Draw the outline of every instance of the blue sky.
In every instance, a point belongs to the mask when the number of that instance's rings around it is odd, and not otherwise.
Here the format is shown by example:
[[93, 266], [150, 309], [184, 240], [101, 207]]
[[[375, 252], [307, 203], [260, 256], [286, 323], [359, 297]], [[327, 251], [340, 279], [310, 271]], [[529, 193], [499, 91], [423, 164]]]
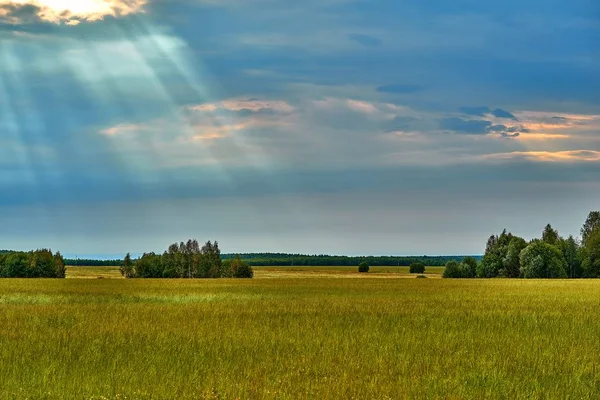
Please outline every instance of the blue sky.
[[169, 243], [190, 238], [219, 240], [224, 252], [270, 251], [351, 254], [482, 254], [487, 236], [506, 228], [527, 238], [537, 236], [548, 222], [565, 235], [577, 234], [589, 210], [600, 208], [600, 4], [592, 0], [449, 1], [271, 0], [0, 0], [0, 240], [0, 248], [28, 249], [45, 245], [69, 254], [94, 255], [163, 250]]

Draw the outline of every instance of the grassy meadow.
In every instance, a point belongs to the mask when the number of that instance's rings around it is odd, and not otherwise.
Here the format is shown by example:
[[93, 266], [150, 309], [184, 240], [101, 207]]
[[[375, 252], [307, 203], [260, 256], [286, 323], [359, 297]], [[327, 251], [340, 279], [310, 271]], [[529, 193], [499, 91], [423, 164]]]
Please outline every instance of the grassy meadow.
[[600, 280], [438, 280], [441, 269], [428, 268], [429, 279], [415, 279], [399, 267], [374, 268], [372, 273], [360, 276], [354, 269], [325, 267], [257, 268], [255, 280], [122, 280], [116, 268], [70, 268], [67, 280], [0, 280], [0, 399], [204, 399], [311, 399], [484, 398], [514, 399], [557, 398], [600, 398]]

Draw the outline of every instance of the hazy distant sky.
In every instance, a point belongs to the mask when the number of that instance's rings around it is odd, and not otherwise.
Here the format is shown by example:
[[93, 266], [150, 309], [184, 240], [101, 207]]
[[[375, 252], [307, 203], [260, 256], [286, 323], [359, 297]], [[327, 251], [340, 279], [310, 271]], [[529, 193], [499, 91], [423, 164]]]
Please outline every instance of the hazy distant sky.
[[527, 238], [537, 236], [549, 221], [562, 235], [577, 234], [589, 210], [600, 209], [600, 4], [595, 0], [431, 0], [0, 0], [0, 248], [24, 249], [45, 246], [78, 256], [164, 250], [169, 243], [190, 238], [218, 240], [224, 252], [263, 251], [351, 254], [482, 254], [487, 236], [506, 228]]

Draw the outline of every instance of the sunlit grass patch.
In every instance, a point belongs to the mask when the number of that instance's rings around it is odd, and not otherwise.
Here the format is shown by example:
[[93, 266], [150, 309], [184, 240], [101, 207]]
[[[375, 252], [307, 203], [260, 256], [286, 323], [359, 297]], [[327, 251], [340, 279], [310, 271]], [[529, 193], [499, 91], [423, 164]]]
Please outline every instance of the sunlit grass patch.
[[43, 294], [34, 294], [18, 293], [13, 294], [5, 295], [0, 294], [0, 305], [9, 304], [49, 304], [57, 300], [57, 296], [51, 296]]

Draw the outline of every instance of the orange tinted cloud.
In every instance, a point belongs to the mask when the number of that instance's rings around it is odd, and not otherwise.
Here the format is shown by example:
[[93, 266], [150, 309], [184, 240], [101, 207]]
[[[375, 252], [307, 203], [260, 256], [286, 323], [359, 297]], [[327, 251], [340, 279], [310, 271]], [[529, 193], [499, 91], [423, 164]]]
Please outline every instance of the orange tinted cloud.
[[566, 151], [519, 151], [504, 153], [487, 154], [480, 157], [489, 160], [508, 160], [519, 159], [544, 162], [596, 162], [600, 161], [600, 151], [584, 150], [570, 150]]
[[529, 133], [522, 133], [518, 138], [521, 140], [543, 141], [545, 140], [568, 139], [572, 136], [567, 134], [549, 133], [545, 133], [531, 132]]
[[241, 131], [247, 128], [249, 124], [240, 123], [240, 124], [227, 125], [217, 126], [196, 126], [192, 129], [197, 133], [192, 136], [191, 140], [195, 141], [204, 140], [202, 141], [221, 139], [227, 137], [234, 132]]

